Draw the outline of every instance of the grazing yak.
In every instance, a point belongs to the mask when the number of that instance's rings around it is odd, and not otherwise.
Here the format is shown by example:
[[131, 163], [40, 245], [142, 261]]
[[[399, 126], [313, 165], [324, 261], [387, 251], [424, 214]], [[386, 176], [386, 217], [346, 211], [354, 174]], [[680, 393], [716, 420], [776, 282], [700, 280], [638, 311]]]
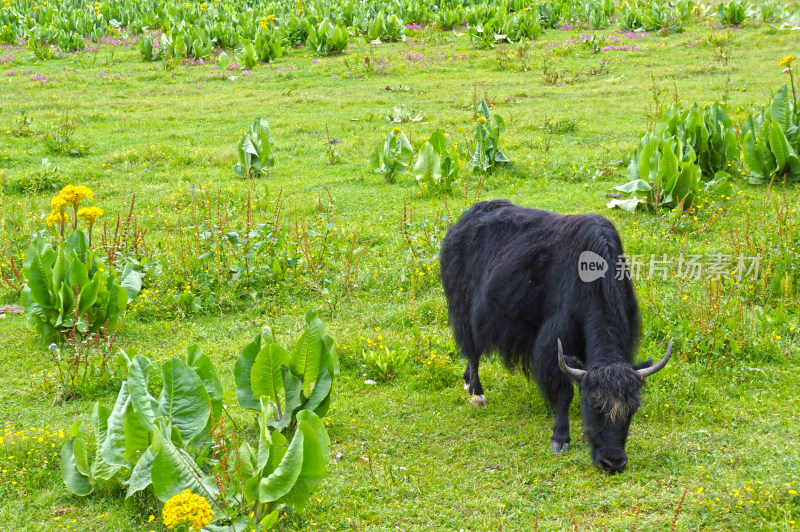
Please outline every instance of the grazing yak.
[[551, 446], [554, 452], [566, 451], [570, 440], [568, 410], [573, 397], [572, 379], [579, 383], [584, 435], [591, 445], [592, 463], [606, 472], [621, 472], [627, 464], [625, 445], [632, 416], [640, 406], [643, 380], [663, 368], [670, 357], [672, 342], [662, 360], [653, 365], [651, 360], [632, 365], [640, 331], [640, 315], [619, 235], [611, 222], [598, 215], [564, 215], [517, 206], [505, 199], [475, 204], [448, 232], [441, 247], [441, 276], [455, 340], [468, 364], [462, 378], [475, 406], [487, 406], [478, 371], [481, 354], [499, 353], [508, 368], [520, 368], [527, 377], [532, 376], [555, 414]]

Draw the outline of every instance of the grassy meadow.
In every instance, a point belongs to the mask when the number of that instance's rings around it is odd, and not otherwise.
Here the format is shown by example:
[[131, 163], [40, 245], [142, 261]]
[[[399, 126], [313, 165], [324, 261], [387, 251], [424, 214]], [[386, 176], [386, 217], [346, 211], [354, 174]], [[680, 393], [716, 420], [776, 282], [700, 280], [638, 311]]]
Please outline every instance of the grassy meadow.
[[[547, 30], [526, 49], [512, 44], [476, 51], [463, 30], [408, 28], [405, 41], [376, 45], [354, 36], [344, 53], [323, 58], [302, 46], [267, 64], [223, 72], [211, 61], [142, 61], [136, 38], [121, 31], [82, 51], [41, 60], [24, 43], [0, 48], [0, 269], [9, 282], [0, 283], [0, 306], [21, 304], [11, 259], [18, 265], [33, 234], [58, 243], [57, 232], [46, 224], [51, 199], [64, 184], [89, 186], [104, 214], [94, 226], [95, 247], [103, 258], [117, 221], [137, 243], [123, 250], [146, 274], [141, 294], [129, 304], [111, 349], [146, 355], [156, 366], [197, 344], [211, 357], [223, 382], [229, 419], [245, 434], [254, 416], [238, 406], [232, 369], [239, 353], [266, 324], [286, 347], [296, 341], [305, 310], [317, 310], [335, 344], [341, 367], [325, 422], [332, 444], [328, 472], [303, 513], [283, 517], [277, 530], [800, 530], [800, 393], [800, 313], [797, 300], [800, 194], [796, 184], [749, 185], [744, 159], [733, 160], [731, 195], [699, 203], [688, 212], [608, 209], [606, 194], [626, 181], [625, 169], [640, 138], [667, 107], [722, 102], [737, 129], [790, 78], [779, 64], [782, 57], [800, 56], [799, 32], [748, 19], [742, 27], [724, 29], [712, 15], [690, 21], [679, 34], [634, 33], [575, 26]], [[599, 212], [617, 226], [628, 254], [643, 261], [635, 282], [644, 324], [638, 359], [661, 357], [670, 338], [676, 338], [673, 359], [647, 383], [627, 447], [630, 463], [623, 474], [606, 476], [591, 464], [576, 397], [571, 413], [573, 446], [561, 456], [550, 452], [551, 419], [533, 384], [492, 361], [481, 370], [489, 408], [473, 409], [462, 387], [463, 364], [454, 347], [438, 273], [437, 248], [449, 223], [476, 201], [499, 198], [566, 214]], [[160, 505], [151, 493], [127, 499], [119, 477], [99, 485], [89, 497], [72, 496], [60, 480], [59, 453], [69, 427], [97, 402], [112, 405], [120, 375], [98, 386], [88, 381], [74, 394], [62, 393], [51, 351], [21, 313], [0, 317], [0, 531], [162, 531]], [[410, 168], [390, 184], [370, 168], [370, 156], [394, 127], [400, 127], [416, 150], [437, 130], [461, 163], [459, 179], [447, 195], [420, 187]], [[289, 268], [231, 275], [230, 232], [242, 236], [261, 223], [285, 236]], [[470, 174], [476, 104], [483, 98], [506, 123], [499, 145], [512, 164], [481, 175]], [[276, 162], [266, 177], [244, 180], [234, 176], [238, 141], [257, 115], [269, 121]], [[671, 259], [699, 255], [707, 266], [720, 255], [728, 257], [727, 271], [697, 279], [678, 276], [674, 265], [652, 273], [650, 256]], [[396, 106], [424, 116], [420, 121], [388, 122], [385, 116]], [[53, 139], [70, 128], [76, 156], [53, 149]], [[757, 256], [760, 266], [738, 280], [733, 272], [740, 257], [750, 266]], [[584, 44], [592, 34], [606, 39], [600, 50]], [[381, 370], [367, 360], [370, 354], [391, 362]]]

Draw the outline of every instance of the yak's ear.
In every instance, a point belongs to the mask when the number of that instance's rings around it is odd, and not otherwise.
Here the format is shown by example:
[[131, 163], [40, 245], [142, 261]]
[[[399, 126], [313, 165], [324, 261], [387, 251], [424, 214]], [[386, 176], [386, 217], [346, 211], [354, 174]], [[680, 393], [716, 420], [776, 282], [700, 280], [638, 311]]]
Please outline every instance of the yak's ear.
[[653, 364], [652, 358], [642, 362], [639, 362], [631, 367], [635, 370], [645, 369], [651, 367]]

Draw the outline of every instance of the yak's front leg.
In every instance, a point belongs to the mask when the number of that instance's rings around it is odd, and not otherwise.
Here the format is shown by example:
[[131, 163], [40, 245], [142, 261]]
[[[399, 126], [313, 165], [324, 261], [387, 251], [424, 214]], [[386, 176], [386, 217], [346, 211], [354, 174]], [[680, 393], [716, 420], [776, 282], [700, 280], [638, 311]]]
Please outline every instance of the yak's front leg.
[[479, 377], [479, 357], [473, 357], [468, 359], [467, 365], [463, 375], [464, 385], [464, 389], [471, 395], [470, 402], [473, 405], [479, 407], [486, 407], [487, 403]]
[[565, 386], [561, 387], [558, 391], [552, 405], [555, 413], [553, 432], [551, 439], [551, 448], [554, 453], [564, 452], [568, 449], [570, 441], [570, 432], [568, 412], [574, 393], [572, 383], [567, 381]]

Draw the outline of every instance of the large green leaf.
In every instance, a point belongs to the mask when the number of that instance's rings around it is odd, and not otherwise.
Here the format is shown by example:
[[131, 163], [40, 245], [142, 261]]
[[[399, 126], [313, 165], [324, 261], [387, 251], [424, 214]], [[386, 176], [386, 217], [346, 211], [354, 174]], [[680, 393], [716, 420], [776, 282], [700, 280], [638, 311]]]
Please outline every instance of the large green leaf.
[[427, 141], [421, 150], [420, 150], [417, 161], [414, 167], [415, 176], [418, 181], [438, 182], [441, 176], [440, 169], [441, 162], [439, 154], [437, 154], [433, 146]]
[[72, 425], [70, 429], [70, 436], [65, 443], [61, 451], [61, 472], [63, 481], [70, 492], [80, 496], [85, 496], [92, 492], [93, 488], [88, 473], [88, 464], [86, 461], [85, 428], [83, 422], [79, 421]]
[[288, 368], [284, 366], [280, 367], [284, 389], [285, 399], [285, 407], [282, 418], [276, 422], [268, 422], [271, 426], [277, 430], [282, 431], [291, 424], [295, 414], [302, 406], [305, 401], [302, 388], [303, 381]]
[[282, 439], [281, 445], [286, 441], [279, 432], [275, 433], [277, 436], [273, 437], [273, 433], [269, 431], [269, 422], [273, 416], [274, 410], [268, 401], [266, 401], [262, 395], [260, 399], [261, 407], [261, 411], [259, 415], [259, 443], [256, 458], [256, 470], [263, 470], [269, 461], [272, 447], [277, 443], [276, 438], [279, 437]]
[[89, 248], [88, 241], [85, 234], [80, 230], [74, 230], [67, 238], [64, 245], [64, 252], [68, 255], [74, 251], [79, 262], [86, 262], [86, 255]]
[[784, 84], [776, 92], [773, 96], [769, 108], [769, 112], [771, 121], [778, 124], [782, 132], [786, 133], [791, 125], [792, 111], [792, 102], [788, 95], [788, 86]]
[[139, 416], [135, 411], [133, 403], [129, 399], [122, 417], [122, 421], [125, 438], [125, 460], [132, 464], [137, 462], [142, 452], [149, 447], [151, 438], [150, 432], [142, 423]]
[[223, 386], [209, 357], [203, 354], [199, 346], [194, 345], [187, 347], [187, 364], [200, 378], [210, 398], [214, 420], [219, 421], [222, 412], [223, 404]]
[[132, 264], [128, 263], [122, 271], [120, 285], [128, 294], [128, 302], [132, 301], [137, 296], [141, 289], [142, 285], [142, 280], [145, 276], [144, 273], [134, 270]]
[[294, 486], [301, 472], [303, 463], [304, 453], [304, 439], [305, 435], [304, 431], [298, 430], [295, 434], [287, 450], [280, 463], [273, 473], [266, 477], [261, 479], [258, 489], [258, 500], [263, 503], [276, 501], [287, 494]]
[[314, 312], [310, 311], [305, 314], [306, 328], [292, 350], [288, 366], [290, 368], [302, 378], [304, 382], [311, 382], [316, 379], [319, 371], [322, 345], [322, 338], [324, 335], [324, 324]]
[[127, 381], [123, 381], [115, 403], [107, 419], [107, 428], [105, 438], [100, 447], [100, 455], [105, 462], [114, 466], [128, 466], [129, 462], [125, 458], [125, 436], [123, 415], [130, 400]]
[[760, 178], [764, 179], [768, 177], [768, 172], [762, 165], [755, 148], [755, 136], [752, 130], [747, 130], [742, 137], [742, 150], [745, 161], [752, 174]]
[[659, 154], [657, 149], [661, 142], [659, 139], [650, 139], [648, 134], [642, 140], [642, 144], [637, 155], [638, 171], [637, 178], [645, 180], [654, 185], [657, 181], [659, 163]]
[[133, 358], [128, 369], [128, 375], [127, 382], [130, 398], [136, 413], [139, 416], [141, 425], [147, 430], [151, 432], [155, 431], [155, 418], [160, 415], [158, 411], [158, 402], [154, 397], [150, 395], [148, 388], [150, 361], [145, 356], [138, 355]]
[[92, 466], [92, 479], [100, 478], [108, 481], [120, 468], [120, 466], [107, 463], [102, 457], [100, 453], [101, 448], [106, 439], [108, 426], [108, 419], [111, 414], [111, 409], [98, 403], [95, 403], [90, 418], [95, 435], [95, 440], [96, 449], [94, 462]]
[[61, 253], [67, 253], [69, 266], [68, 267], [69, 274], [66, 278], [71, 286], [76, 286], [80, 289], [83, 289], [89, 282], [89, 268], [81, 259], [75, 250], [68, 252], [62, 249]]
[[151, 477], [154, 493], [159, 500], [164, 502], [181, 491], [188, 489], [195, 493], [201, 493], [203, 474], [197, 467], [192, 458], [184, 451], [173, 444], [168, 435], [169, 427], [163, 426], [163, 420], [162, 425], [155, 433], [152, 448], [156, 455], [152, 462]]
[[183, 440], [189, 442], [205, 428], [210, 416], [210, 398], [200, 377], [183, 361], [173, 358], [164, 363], [162, 367], [163, 385], [162, 391], [158, 399], [160, 412], [165, 416], [170, 424], [177, 427]]
[[774, 170], [778, 173], [783, 173], [786, 167], [790, 148], [783, 131], [777, 122], [772, 121], [770, 125], [769, 138], [769, 142], [771, 150], [776, 162], [776, 166]]
[[698, 193], [698, 184], [700, 176], [700, 172], [699, 167], [693, 164], [686, 164], [683, 167], [679, 176], [676, 181], [674, 186], [670, 193], [672, 201], [679, 205], [682, 204], [684, 211], [692, 206], [694, 194]]
[[143, 490], [152, 484], [151, 472], [156, 455], [149, 446], [141, 456], [131, 472], [131, 475], [128, 481], [128, 488], [125, 497], [126, 499], [135, 493]]
[[675, 142], [671, 140], [662, 143], [660, 151], [661, 158], [658, 170], [658, 180], [663, 190], [670, 192], [675, 185], [675, 183], [679, 176], [679, 159], [675, 152]]
[[302, 405], [303, 411], [308, 410], [315, 411], [329, 396], [331, 392], [333, 378], [328, 368], [321, 368], [318, 378], [312, 391], [306, 402]]
[[635, 179], [623, 185], [613, 187], [613, 189], [618, 191], [627, 193], [638, 192], [648, 192], [653, 188], [650, 184], [645, 181], [641, 179]]
[[91, 282], [80, 286], [80, 291], [78, 295], [78, 315], [83, 316], [95, 303], [97, 299], [98, 293], [101, 288], [101, 282], [105, 276], [100, 272], [96, 272]]
[[[57, 307], [58, 313], [55, 323], [55, 327], [70, 327], [73, 323], [74, 297], [73, 291], [68, 283], [62, 283], [58, 292], [59, 303]], [[78, 316], [83, 316], [79, 311]]]
[[281, 498], [280, 502], [288, 505], [297, 511], [302, 511], [311, 494], [325, 476], [327, 471], [327, 466], [329, 443], [328, 435], [318, 417], [310, 411], [302, 411], [298, 416], [298, 428], [295, 434], [295, 440], [301, 433], [303, 437], [303, 453], [301, 469], [292, 489]]
[[618, 207], [628, 212], [633, 212], [641, 205], [646, 205], [647, 201], [645, 199], [635, 196], [628, 199], [613, 199], [605, 205], [609, 208], [613, 208]]
[[278, 344], [270, 343], [263, 347], [256, 357], [251, 369], [251, 388], [255, 397], [265, 397], [270, 401], [278, 403], [280, 394], [284, 387], [282, 378], [281, 367], [289, 362], [289, 355], [285, 349]]
[[260, 409], [258, 397], [254, 396], [251, 385], [251, 379], [252, 367], [261, 348], [262, 340], [265, 345], [274, 342], [272, 331], [268, 327], [264, 327], [261, 332], [255, 337], [254, 341], [247, 345], [238, 358], [235, 364], [234, 371], [234, 376], [237, 388], [237, 396], [240, 406], [247, 409], [256, 410]]
[[[26, 282], [32, 300], [45, 309], [54, 307], [54, 303], [51, 299], [51, 287], [49, 283], [52, 276], [48, 275], [40, 255], [34, 250], [30, 257]], [[31, 244], [29, 250], [35, 246], [35, 244]]]

